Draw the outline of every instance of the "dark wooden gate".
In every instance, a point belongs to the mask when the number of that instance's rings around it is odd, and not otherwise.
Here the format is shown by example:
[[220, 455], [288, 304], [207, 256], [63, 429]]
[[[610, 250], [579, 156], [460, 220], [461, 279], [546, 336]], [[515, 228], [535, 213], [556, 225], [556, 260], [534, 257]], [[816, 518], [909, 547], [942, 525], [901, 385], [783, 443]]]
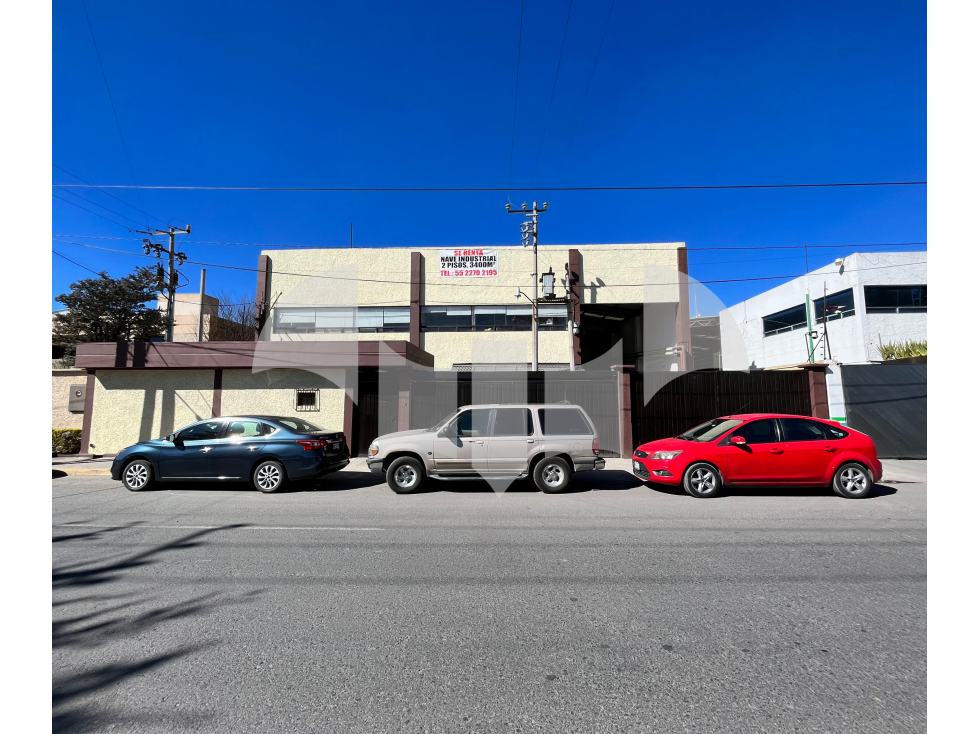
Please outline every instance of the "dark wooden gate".
[[[779, 370], [775, 371], [727, 372], [719, 371], [692, 372], [679, 375], [675, 373], [635, 373], [631, 375], [633, 438], [634, 447], [652, 440], [674, 436], [714, 417], [738, 413], [772, 412], [799, 415], [811, 415], [808, 376], [804, 370]], [[649, 402], [645, 403], [645, 387], [651, 383], [655, 391]]]

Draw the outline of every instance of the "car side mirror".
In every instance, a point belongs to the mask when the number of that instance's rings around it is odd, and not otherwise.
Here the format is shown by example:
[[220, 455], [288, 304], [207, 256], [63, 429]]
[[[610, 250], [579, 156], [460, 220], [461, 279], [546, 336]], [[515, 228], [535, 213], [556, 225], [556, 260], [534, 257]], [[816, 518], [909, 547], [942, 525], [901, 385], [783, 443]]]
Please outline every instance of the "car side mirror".
[[183, 441], [178, 434], [172, 434], [167, 438], [175, 445], [182, 445]]
[[746, 439], [742, 436], [733, 436], [730, 440], [733, 445], [742, 446], [747, 444]]

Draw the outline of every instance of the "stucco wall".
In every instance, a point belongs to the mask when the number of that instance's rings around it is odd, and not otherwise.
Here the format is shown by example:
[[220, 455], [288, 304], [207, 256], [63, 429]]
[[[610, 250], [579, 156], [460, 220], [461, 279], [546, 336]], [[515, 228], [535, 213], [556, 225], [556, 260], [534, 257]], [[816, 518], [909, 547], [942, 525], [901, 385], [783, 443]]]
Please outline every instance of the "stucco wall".
[[90, 445], [87, 450], [97, 454], [111, 454], [139, 441], [164, 436], [185, 425], [210, 416], [214, 374], [212, 370], [148, 370], [118, 371], [98, 371], [96, 375]]
[[[834, 263], [815, 270], [807, 277], [800, 277], [721, 311], [722, 358], [725, 369], [742, 369], [750, 367], [769, 367], [801, 363], [807, 359], [807, 345], [804, 328], [769, 336], [763, 336], [763, 317], [804, 303], [808, 281], [812, 299], [821, 298], [825, 289], [829, 294], [853, 288], [855, 312], [853, 316], [828, 322], [829, 341], [834, 360], [847, 363], [862, 362], [880, 358], [875, 346], [879, 339], [886, 343], [899, 340], [926, 338], [927, 314], [866, 314], [863, 285], [927, 284], [927, 254], [922, 252], [854, 254], [847, 256], [841, 267]], [[823, 350], [821, 342], [814, 353], [817, 360], [822, 359]], [[814, 328], [822, 334], [821, 323]]]
[[52, 429], [67, 428], [82, 428], [83, 413], [72, 413], [68, 411], [70, 392], [70, 386], [74, 384], [86, 384], [87, 372], [83, 370], [72, 371], [64, 370], [57, 370], [52, 373]]
[[[314, 424], [328, 430], [343, 430], [344, 370], [322, 370], [317, 373], [304, 370], [280, 370], [276, 369], [254, 373], [249, 370], [225, 370], [223, 374], [221, 411], [223, 415], [257, 414], [304, 417]], [[295, 392], [296, 388], [318, 388], [320, 392], [320, 410], [298, 413], [295, 408]]]
[[[435, 356], [435, 370], [451, 369], [453, 364], [466, 364], [474, 362], [474, 352], [479, 363], [513, 362], [516, 355], [512, 343], [524, 343], [524, 360], [529, 364], [532, 359], [532, 332], [421, 332], [421, 347]], [[538, 333], [539, 363], [568, 363], [570, 354], [568, 331], [558, 331], [542, 331]], [[498, 354], [494, 355], [491, 348], [486, 347], [494, 343], [505, 345]]]
[[[422, 300], [424, 304], [515, 304], [513, 292], [519, 286], [529, 293], [533, 286], [533, 254], [531, 249], [518, 246], [498, 247], [499, 260], [499, 275], [494, 277], [468, 278], [442, 278], [439, 274], [439, 250], [453, 248], [396, 248], [293, 250], [264, 250], [273, 262], [271, 292], [278, 305], [408, 305], [410, 297], [410, 256], [413, 251], [421, 252], [423, 257]], [[583, 303], [637, 303], [643, 301], [644, 266], [662, 267], [672, 282], [678, 261], [677, 251], [684, 243], [638, 243], [634, 244], [574, 245], [582, 254]], [[570, 245], [548, 245], [538, 247], [539, 273], [552, 268], [559, 279], [563, 278]], [[672, 286], [657, 291], [657, 300], [676, 301], [678, 289]]]

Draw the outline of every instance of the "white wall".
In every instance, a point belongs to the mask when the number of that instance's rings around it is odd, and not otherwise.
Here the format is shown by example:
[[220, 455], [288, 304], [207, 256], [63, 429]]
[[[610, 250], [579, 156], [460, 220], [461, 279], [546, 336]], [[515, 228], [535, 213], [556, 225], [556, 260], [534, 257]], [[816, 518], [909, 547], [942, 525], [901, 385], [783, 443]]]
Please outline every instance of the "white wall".
[[[850, 288], [854, 291], [855, 314], [846, 318], [829, 320], [827, 328], [833, 359], [842, 362], [863, 362], [880, 358], [874, 346], [880, 338], [884, 343], [900, 340], [927, 338], [927, 314], [866, 314], [863, 285], [927, 284], [927, 254], [923, 252], [853, 254], [846, 257], [842, 266], [831, 264], [721, 311], [721, 337], [724, 369], [762, 368], [801, 363], [807, 360], [807, 344], [804, 328], [765, 337], [763, 333], [763, 317], [805, 303], [807, 280], [813, 301], [823, 296], [824, 288], [830, 294]], [[824, 357], [821, 343], [814, 354], [817, 361]], [[821, 334], [821, 324], [815, 327]]]

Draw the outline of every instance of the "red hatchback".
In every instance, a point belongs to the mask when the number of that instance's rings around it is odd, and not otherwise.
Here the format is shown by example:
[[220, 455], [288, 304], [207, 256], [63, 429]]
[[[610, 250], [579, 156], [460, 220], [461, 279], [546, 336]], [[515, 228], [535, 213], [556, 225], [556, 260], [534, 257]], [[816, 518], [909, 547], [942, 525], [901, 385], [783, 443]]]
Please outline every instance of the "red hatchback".
[[716, 418], [675, 437], [646, 443], [636, 449], [632, 461], [633, 473], [642, 480], [683, 487], [690, 496], [705, 498], [716, 496], [723, 486], [760, 486], [764, 485], [831, 486], [838, 495], [845, 498], [864, 498], [881, 478], [883, 470], [871, 437], [832, 421], [780, 414], [746, 414]]

